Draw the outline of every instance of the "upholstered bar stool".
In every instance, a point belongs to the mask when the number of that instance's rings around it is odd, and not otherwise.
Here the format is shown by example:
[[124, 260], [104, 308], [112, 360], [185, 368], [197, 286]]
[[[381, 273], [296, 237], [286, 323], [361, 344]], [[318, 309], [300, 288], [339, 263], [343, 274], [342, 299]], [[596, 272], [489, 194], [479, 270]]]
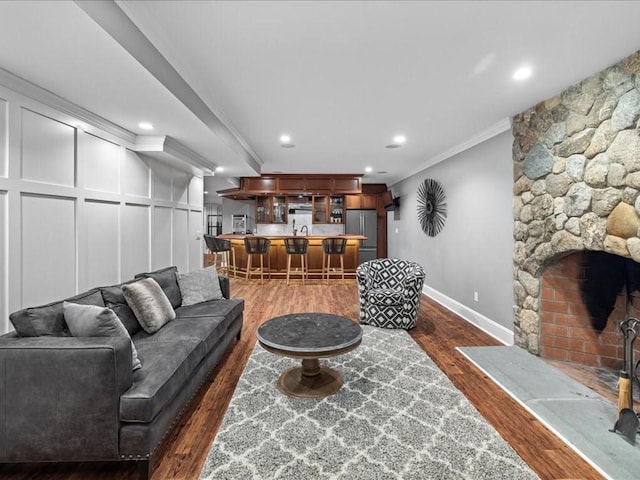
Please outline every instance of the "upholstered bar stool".
[[286, 254], [287, 252], [287, 286], [289, 283], [292, 258], [295, 255], [299, 256], [300, 260], [300, 272], [303, 285], [308, 274], [308, 269], [307, 254], [309, 242], [308, 239], [301, 237], [290, 237], [284, 239]]
[[[327, 283], [328, 285], [330, 275], [341, 275], [342, 280], [344, 280], [344, 257], [346, 246], [346, 238], [342, 237], [329, 237], [322, 240], [323, 252], [323, 280], [326, 274]], [[334, 257], [339, 257], [340, 263], [339, 269], [331, 267], [331, 259]]]
[[[250, 277], [259, 271], [261, 282], [262, 283], [264, 279], [264, 270], [265, 272], [264, 260], [265, 254], [267, 258], [267, 267], [269, 279], [271, 278], [270, 261], [269, 257], [270, 241], [269, 239], [262, 237], [249, 236], [244, 238], [244, 241], [247, 258], [246, 281], [249, 281]], [[259, 256], [260, 267], [252, 271], [252, 259], [255, 255]]]
[[[219, 238], [209, 235], [204, 235], [206, 245], [208, 249], [214, 256], [214, 264], [220, 273], [226, 273], [228, 276], [231, 272], [235, 278], [236, 274], [236, 269], [235, 252], [229, 240]], [[218, 268], [218, 255], [220, 255], [220, 265]]]

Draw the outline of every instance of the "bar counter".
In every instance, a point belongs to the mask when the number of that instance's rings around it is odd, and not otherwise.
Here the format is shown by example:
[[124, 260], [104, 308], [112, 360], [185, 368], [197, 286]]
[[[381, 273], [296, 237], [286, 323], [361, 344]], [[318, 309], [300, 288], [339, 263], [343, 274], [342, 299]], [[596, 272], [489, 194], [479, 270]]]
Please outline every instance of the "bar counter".
[[[322, 240], [326, 238], [339, 237], [347, 239], [344, 261], [345, 275], [353, 277], [358, 264], [360, 242], [368, 237], [358, 235], [254, 235], [271, 239], [269, 258], [272, 277], [279, 278], [286, 278], [287, 256], [284, 243], [284, 238], [305, 238], [309, 240], [309, 245], [307, 258], [309, 278], [320, 278], [322, 274], [322, 263], [323, 257]], [[230, 240], [235, 256], [237, 272], [242, 275], [246, 274], [247, 257], [244, 245], [244, 239], [247, 235], [224, 234], [217, 237]], [[299, 256], [292, 257], [292, 269], [299, 266]], [[339, 266], [339, 260], [332, 259], [332, 267]], [[291, 278], [300, 278], [296, 275]], [[256, 265], [254, 261], [252, 268]]]

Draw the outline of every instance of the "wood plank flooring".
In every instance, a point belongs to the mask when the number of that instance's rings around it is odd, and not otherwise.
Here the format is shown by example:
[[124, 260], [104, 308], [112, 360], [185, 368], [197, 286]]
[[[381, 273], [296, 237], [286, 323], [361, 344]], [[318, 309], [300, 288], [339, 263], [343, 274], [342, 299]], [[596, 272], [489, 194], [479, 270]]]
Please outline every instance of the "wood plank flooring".
[[[329, 286], [316, 282], [304, 286], [298, 283], [287, 286], [283, 280], [266, 281], [263, 285], [232, 279], [231, 288], [232, 296], [245, 299], [244, 323], [241, 340], [235, 345], [216, 369], [157, 454], [154, 469], [153, 480], [177, 479], [190, 480], [197, 478], [211, 443], [221, 422], [239, 377], [255, 343], [255, 331], [261, 323], [275, 316], [289, 313], [314, 311], [337, 314], [358, 320], [358, 295], [355, 280], [333, 281]], [[423, 295], [417, 327], [410, 332], [415, 340], [484, 416], [543, 480], [602, 479], [597, 472], [460, 354], [454, 347], [465, 346], [498, 345], [497, 341]], [[109, 463], [0, 465], [0, 477], [4, 480], [95, 480], [108, 479], [137, 480], [137, 469], [132, 463]]]

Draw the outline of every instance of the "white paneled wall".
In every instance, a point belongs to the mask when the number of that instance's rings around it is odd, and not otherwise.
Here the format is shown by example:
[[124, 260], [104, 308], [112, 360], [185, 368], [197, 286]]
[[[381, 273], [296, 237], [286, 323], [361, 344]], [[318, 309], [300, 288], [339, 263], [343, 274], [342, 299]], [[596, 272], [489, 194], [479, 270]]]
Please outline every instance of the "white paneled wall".
[[[94, 286], [112, 283], [114, 278], [118, 278], [119, 274], [120, 254], [119, 248], [120, 228], [120, 205], [116, 203], [87, 200], [84, 207], [85, 219], [85, 235], [79, 238], [79, 247], [82, 254], [80, 278], [80, 289], [85, 290]], [[111, 261], [104, 261], [105, 257]]]
[[0, 191], [0, 331], [6, 331], [9, 329], [8, 310], [8, 283], [7, 260], [8, 225], [7, 208], [7, 191]]
[[79, 136], [78, 144], [80, 171], [81, 175], [84, 175], [84, 185], [87, 190], [92, 190], [104, 192], [116, 193], [120, 193], [120, 162], [121, 148], [117, 145], [100, 138], [93, 135], [82, 132]]
[[[76, 291], [76, 210], [75, 199], [22, 193], [20, 206], [21, 218], [21, 229], [19, 233], [22, 245], [21, 265], [22, 279], [22, 302], [26, 305], [34, 305], [49, 302], [54, 299], [66, 296]], [[10, 261], [15, 260], [10, 255]]]
[[150, 269], [150, 218], [151, 208], [147, 205], [130, 204], [126, 203], [123, 208], [123, 229], [121, 245], [122, 245], [122, 279], [130, 278], [136, 274]]
[[21, 130], [22, 135], [21, 152], [21, 179], [30, 180], [50, 184], [69, 186], [75, 186], [75, 129], [68, 125], [23, 108], [21, 112], [22, 119]]
[[171, 261], [172, 255], [172, 208], [156, 207], [154, 210], [154, 234], [152, 237], [153, 258], [152, 267], [155, 270], [167, 265]]
[[8, 165], [7, 145], [8, 139], [8, 123], [7, 119], [8, 113], [8, 102], [4, 98], [0, 98], [0, 177], [7, 177]]
[[178, 267], [178, 271], [189, 271], [188, 242], [188, 236], [189, 232], [188, 225], [188, 211], [186, 210], [176, 208], [173, 212], [173, 263]]
[[138, 273], [176, 264], [181, 272], [202, 267], [203, 180], [178, 163], [172, 165], [133, 152], [127, 141], [93, 127], [80, 127], [81, 122], [0, 85], [0, 334], [12, 329], [7, 315], [19, 309], [65, 298], [97, 286], [117, 283], [131, 278]]

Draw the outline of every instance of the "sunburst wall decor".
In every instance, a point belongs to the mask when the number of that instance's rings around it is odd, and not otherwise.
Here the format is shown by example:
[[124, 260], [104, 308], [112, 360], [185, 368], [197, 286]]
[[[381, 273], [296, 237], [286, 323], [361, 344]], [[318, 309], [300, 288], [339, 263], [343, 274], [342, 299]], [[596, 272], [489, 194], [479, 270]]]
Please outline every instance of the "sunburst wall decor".
[[444, 226], [447, 213], [446, 195], [440, 183], [433, 179], [426, 179], [419, 187], [417, 192], [418, 204], [418, 218], [424, 232], [429, 236], [434, 237], [441, 231]]

